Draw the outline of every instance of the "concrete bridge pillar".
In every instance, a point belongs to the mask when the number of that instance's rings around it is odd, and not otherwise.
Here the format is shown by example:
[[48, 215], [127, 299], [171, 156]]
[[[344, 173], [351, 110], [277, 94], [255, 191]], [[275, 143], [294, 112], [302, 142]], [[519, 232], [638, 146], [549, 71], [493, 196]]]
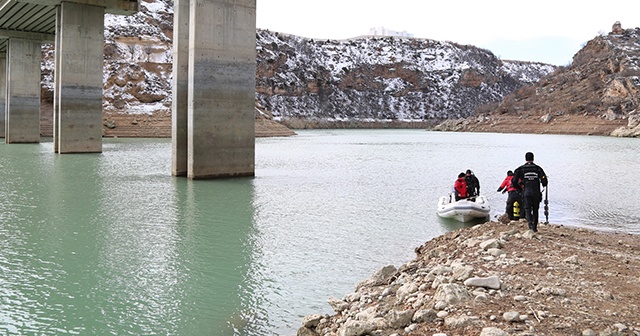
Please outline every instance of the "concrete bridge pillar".
[[37, 41], [15, 38], [10, 38], [8, 45], [6, 75], [6, 122], [5, 143], [38, 143], [40, 139], [40, 80], [41, 42]]
[[104, 21], [105, 7], [69, 2], [62, 2], [58, 7], [56, 28], [55, 79], [54, 118], [54, 150], [60, 153], [89, 153], [102, 151], [102, 111], [103, 77]]
[[0, 53], [0, 138], [5, 138], [5, 131], [6, 123], [5, 125], [6, 113], [6, 109], [5, 105], [6, 99], [6, 63], [6, 53]]
[[[174, 57], [174, 87], [173, 174], [183, 176], [185, 171], [188, 178], [193, 179], [251, 176], [255, 175], [255, 116], [254, 112], [256, 60], [255, 53], [256, 15], [256, 0], [174, 0], [177, 21], [174, 25]], [[186, 7], [189, 2], [188, 33], [184, 32], [186, 16], [184, 12]], [[188, 59], [184, 60], [187, 53], [184, 48], [188, 37]]]
[[175, 176], [187, 176], [188, 156], [188, 97], [189, 65], [189, 32], [190, 0], [174, 0], [174, 24], [173, 47], [173, 66], [172, 89], [172, 174]]

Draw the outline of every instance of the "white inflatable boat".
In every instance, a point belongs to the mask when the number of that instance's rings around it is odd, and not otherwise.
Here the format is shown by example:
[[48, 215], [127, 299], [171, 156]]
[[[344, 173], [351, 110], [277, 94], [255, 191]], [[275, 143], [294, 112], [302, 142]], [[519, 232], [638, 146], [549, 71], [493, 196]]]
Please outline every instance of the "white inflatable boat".
[[490, 215], [490, 206], [485, 196], [478, 196], [468, 199], [462, 199], [456, 202], [454, 194], [448, 194], [450, 195], [440, 197], [438, 204], [437, 213], [440, 217], [447, 218], [452, 218], [462, 222], [466, 222], [476, 218], [488, 218]]

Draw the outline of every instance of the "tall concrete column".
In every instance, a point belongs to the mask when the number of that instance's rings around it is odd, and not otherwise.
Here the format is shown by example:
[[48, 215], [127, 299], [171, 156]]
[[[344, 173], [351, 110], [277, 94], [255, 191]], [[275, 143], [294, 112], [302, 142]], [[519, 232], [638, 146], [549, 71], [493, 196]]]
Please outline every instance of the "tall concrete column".
[[[54, 54], [54, 81], [53, 104], [52, 108], [53, 112], [52, 123], [53, 128], [52, 132], [54, 141], [53, 140], [54, 153], [59, 153], [59, 129], [58, 125], [60, 116], [59, 111], [60, 102], [59, 98], [61, 89], [60, 82], [60, 71], [56, 70], [61, 68], [60, 64], [61, 58], [56, 50]], [[61, 46], [60, 35], [61, 20], [61, 6], [56, 6], [56, 21], [54, 43], [55, 48]]]
[[249, 176], [255, 175], [255, 117], [254, 112], [256, 57], [255, 40], [256, 28], [256, 0], [190, 0], [190, 7], [188, 105], [188, 177], [192, 179]]
[[40, 139], [40, 82], [41, 42], [14, 38], [10, 38], [8, 43], [7, 64], [6, 115], [6, 130], [5, 139], [6, 143], [38, 143]]
[[58, 91], [54, 100], [54, 110], [57, 114], [54, 133], [56, 147], [59, 153], [89, 153], [102, 151], [102, 117], [104, 26], [105, 7], [66, 2], [61, 2], [59, 10], [56, 38], [56, 78], [57, 82], [55, 86]]
[[5, 137], [5, 128], [6, 122], [5, 124], [6, 114], [6, 90], [7, 86], [6, 80], [7, 82], [6, 71], [6, 53], [0, 53], [0, 137], [3, 138]]
[[188, 111], [189, 49], [189, 0], [174, 0], [174, 18], [173, 51], [172, 104], [172, 172], [173, 176], [187, 176], [188, 148]]

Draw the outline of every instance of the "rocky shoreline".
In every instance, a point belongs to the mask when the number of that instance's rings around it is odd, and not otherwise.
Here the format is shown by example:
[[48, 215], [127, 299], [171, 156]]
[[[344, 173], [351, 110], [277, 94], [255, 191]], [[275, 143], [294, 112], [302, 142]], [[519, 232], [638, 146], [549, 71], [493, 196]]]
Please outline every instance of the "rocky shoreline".
[[329, 335], [333, 336], [472, 335], [490, 336], [507, 335], [640, 335], [640, 240], [634, 234], [603, 232], [557, 225], [541, 225], [537, 234], [527, 230], [525, 222], [505, 222], [490, 222], [454, 231], [433, 239], [415, 249], [417, 258], [399, 267], [386, 266], [356, 286], [355, 291], [341, 299], [331, 298], [327, 301], [335, 311], [334, 315], [309, 315], [304, 318], [297, 336]]
[[454, 120], [447, 120], [436, 126], [433, 130], [440, 131], [472, 132], [511, 133], [544, 134], [587, 135], [623, 137], [640, 137], [640, 119], [637, 115], [633, 115], [626, 119], [620, 118], [614, 118], [608, 119], [603, 117], [593, 116], [559, 115], [544, 115], [519, 116], [507, 115], [486, 115]]
[[[438, 131], [508, 133], [586, 135], [624, 137], [640, 137], [640, 117], [609, 120], [605, 118], [589, 116], [531, 116], [527, 117], [517, 116], [480, 116], [472, 118], [447, 120], [440, 123], [421, 121], [331, 121], [292, 119], [281, 121], [276, 121], [269, 115], [256, 115], [255, 129], [256, 137], [275, 137], [296, 135], [295, 131], [303, 129], [420, 129]], [[141, 137], [158, 138], [171, 137], [171, 115], [158, 113], [154, 115], [112, 115], [105, 117], [103, 125], [103, 137]], [[41, 132], [43, 136], [52, 136], [52, 120], [43, 118]]]

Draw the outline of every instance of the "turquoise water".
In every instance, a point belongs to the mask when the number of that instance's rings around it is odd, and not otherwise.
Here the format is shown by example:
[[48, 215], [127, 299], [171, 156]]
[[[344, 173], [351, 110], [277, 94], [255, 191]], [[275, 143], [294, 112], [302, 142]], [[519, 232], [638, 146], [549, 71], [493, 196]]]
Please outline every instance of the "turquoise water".
[[507, 170], [522, 164], [525, 151], [532, 151], [549, 176], [550, 223], [640, 233], [640, 215], [632, 211], [640, 199], [628, 179], [640, 160], [637, 139], [546, 135], [520, 135], [428, 132], [417, 130], [302, 130], [297, 137], [256, 139], [256, 177], [214, 181], [191, 181], [170, 176], [171, 148], [169, 139], [105, 139], [103, 154], [56, 155], [51, 143], [0, 146], [0, 334], [82, 335], [294, 335], [304, 315], [332, 312], [325, 300], [352, 292], [356, 284], [387, 264], [398, 266], [414, 257], [414, 248], [434, 237], [463, 225], [438, 218], [435, 213], [437, 198], [449, 191], [458, 172], [471, 168], [480, 179], [482, 193], [490, 197], [494, 216], [501, 214], [506, 196], [495, 192]]

